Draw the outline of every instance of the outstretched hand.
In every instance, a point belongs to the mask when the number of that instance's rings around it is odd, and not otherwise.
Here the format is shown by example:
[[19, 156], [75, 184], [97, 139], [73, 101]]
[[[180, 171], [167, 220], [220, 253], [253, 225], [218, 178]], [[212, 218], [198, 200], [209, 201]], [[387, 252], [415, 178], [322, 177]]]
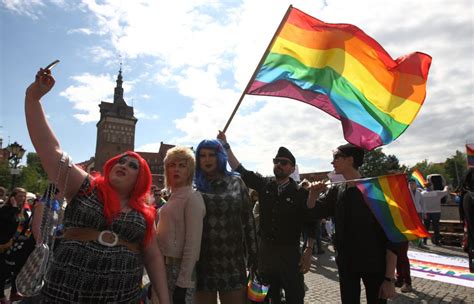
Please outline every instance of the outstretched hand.
[[310, 182], [308, 188], [306, 189], [310, 192], [309, 193], [307, 200], [307, 207], [310, 209], [314, 208], [315, 204], [316, 204], [316, 200], [319, 194], [327, 189], [327, 184], [323, 181], [318, 181], [316, 182]]
[[309, 192], [311, 193], [315, 193], [317, 194], [322, 192], [326, 190], [327, 189], [327, 185], [325, 180], [321, 181], [310, 182], [308, 189]]
[[227, 141], [226, 136], [224, 132], [219, 130], [218, 132], [217, 139], [218, 139], [223, 143], [227, 143]]
[[39, 100], [52, 89], [55, 83], [55, 80], [51, 74], [51, 72], [48, 68], [47, 70], [40, 68], [36, 75], [35, 81], [27, 88], [26, 93], [27, 97], [32, 98], [36, 100]]

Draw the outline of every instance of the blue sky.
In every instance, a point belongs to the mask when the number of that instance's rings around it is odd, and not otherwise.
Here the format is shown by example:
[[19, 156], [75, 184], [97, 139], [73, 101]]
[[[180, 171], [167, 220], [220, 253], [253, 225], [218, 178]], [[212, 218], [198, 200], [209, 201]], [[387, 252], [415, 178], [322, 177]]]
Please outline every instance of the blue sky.
[[[213, 138], [224, 126], [289, 4], [294, 6], [326, 22], [355, 24], [378, 41], [394, 59], [417, 50], [433, 56], [425, 103], [415, 121], [399, 139], [384, 148], [384, 153], [395, 154], [403, 164], [412, 165], [424, 159], [435, 162], [443, 161], [457, 150], [464, 151], [465, 141], [474, 142], [474, 79], [473, 70], [474, 39], [473, 2], [469, 0], [443, 1], [380, 1], [376, 0], [302, 1], [233, 0], [137, 1], [2, 0], [0, 6], [0, 123], [4, 146], [13, 141], [21, 143], [29, 152], [33, 150], [26, 128], [23, 106], [25, 89], [33, 79], [37, 69], [56, 59], [62, 60], [53, 70], [57, 85], [42, 101], [52, 126], [64, 149], [79, 163], [94, 155], [99, 102], [112, 100], [119, 63], [123, 63], [125, 101], [134, 106], [137, 119], [135, 147], [137, 151], [157, 151], [161, 142], [195, 147], [203, 138]], [[317, 109], [296, 101], [279, 98], [246, 96], [227, 132], [228, 139], [240, 160], [248, 167], [269, 174], [272, 167], [271, 160], [280, 145], [286, 146], [295, 154], [301, 172], [330, 170], [331, 149], [344, 142], [339, 121]]]

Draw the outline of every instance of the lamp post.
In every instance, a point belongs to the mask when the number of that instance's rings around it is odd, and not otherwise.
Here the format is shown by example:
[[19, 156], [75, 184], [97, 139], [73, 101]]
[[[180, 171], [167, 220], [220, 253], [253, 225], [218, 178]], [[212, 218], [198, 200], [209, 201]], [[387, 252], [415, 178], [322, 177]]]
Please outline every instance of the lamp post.
[[18, 164], [19, 164], [23, 156], [26, 151], [22, 146], [15, 141], [14, 143], [7, 146], [7, 150], [9, 153], [9, 157], [8, 157], [11, 167], [10, 174], [11, 172], [12, 177], [11, 186], [11, 190], [13, 190], [15, 186], [15, 184], [16, 176], [20, 174], [20, 169], [18, 168]]

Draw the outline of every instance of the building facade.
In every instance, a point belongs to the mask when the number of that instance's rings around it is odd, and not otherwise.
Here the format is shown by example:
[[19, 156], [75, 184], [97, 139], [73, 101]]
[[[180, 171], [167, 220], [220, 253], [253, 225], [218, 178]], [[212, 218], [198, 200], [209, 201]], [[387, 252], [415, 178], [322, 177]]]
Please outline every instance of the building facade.
[[133, 107], [126, 104], [124, 96], [122, 70], [120, 69], [118, 74], [114, 91], [114, 99], [112, 103], [102, 101], [99, 106], [100, 112], [100, 119], [97, 125], [97, 132], [95, 156], [88, 160], [78, 164], [85, 170], [89, 172], [94, 171], [102, 171], [103, 166], [107, 160], [116, 155], [130, 150], [139, 153], [147, 162], [153, 175], [153, 183], [161, 188], [164, 188], [164, 172], [163, 161], [168, 149], [175, 146], [161, 142], [158, 152], [145, 152], [135, 151], [135, 131], [138, 120], [134, 115], [134, 111]]
[[134, 111], [133, 107], [127, 105], [123, 96], [123, 89], [122, 70], [120, 69], [116, 82], [116, 86], [114, 92], [114, 99], [112, 103], [102, 101], [99, 106], [100, 110], [100, 119], [97, 125], [97, 133], [94, 170], [101, 171], [104, 164], [111, 157], [129, 150], [134, 152], [135, 132], [135, 127], [138, 119], [134, 117]]

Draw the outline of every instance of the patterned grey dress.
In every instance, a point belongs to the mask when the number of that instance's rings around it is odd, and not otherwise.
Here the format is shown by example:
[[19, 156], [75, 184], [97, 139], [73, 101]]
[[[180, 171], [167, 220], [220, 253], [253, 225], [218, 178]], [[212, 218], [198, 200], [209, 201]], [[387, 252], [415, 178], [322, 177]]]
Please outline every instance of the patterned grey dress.
[[[41, 303], [131, 303], [135, 302], [140, 291], [140, 285], [143, 274], [143, 263], [142, 256], [131, 251], [124, 246], [108, 247], [100, 244], [96, 241], [89, 241], [61, 240], [54, 252], [54, 257], [49, 266], [45, 278], [45, 285], [42, 290]], [[111, 230], [118, 234], [120, 238], [129, 242], [142, 243], [145, 237], [146, 223], [144, 217], [138, 212], [134, 210], [119, 215], [109, 226], [103, 214], [103, 204], [99, 202], [96, 188], [90, 191], [90, 180], [86, 178], [78, 193], [69, 203], [65, 211], [64, 220], [64, 228], [80, 227], [93, 228], [99, 230]]]
[[247, 285], [246, 268], [246, 260], [251, 264], [256, 262], [257, 250], [255, 224], [250, 205], [248, 189], [240, 177], [236, 176], [227, 176], [212, 183], [213, 193], [207, 193], [201, 192], [206, 206], [206, 214], [204, 219], [200, 258], [197, 264], [197, 291], [229, 291], [239, 289]]

